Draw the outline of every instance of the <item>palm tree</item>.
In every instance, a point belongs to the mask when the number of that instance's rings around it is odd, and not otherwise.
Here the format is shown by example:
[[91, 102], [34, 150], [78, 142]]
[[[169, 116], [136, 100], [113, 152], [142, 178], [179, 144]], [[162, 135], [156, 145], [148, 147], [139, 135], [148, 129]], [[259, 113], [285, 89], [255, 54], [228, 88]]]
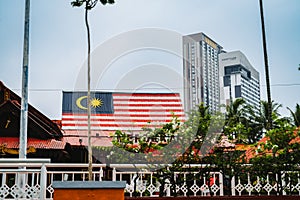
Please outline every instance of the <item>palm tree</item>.
[[[90, 120], [91, 114], [91, 103], [90, 84], [91, 81], [90, 74], [91, 69], [90, 64], [90, 51], [91, 47], [90, 36], [90, 29], [88, 19], [88, 15], [89, 11], [97, 5], [98, 1], [98, 0], [76, 0], [70, 3], [74, 7], [81, 7], [83, 4], [85, 7], [85, 22], [87, 33], [87, 40], [88, 44], [87, 49], [88, 54], [87, 63], [87, 76], [88, 84], [87, 105], [87, 110], [88, 120], [87, 118], [88, 124], [88, 161], [89, 165], [88, 169], [89, 173], [89, 181], [93, 180], [92, 179], [92, 155], [91, 136]], [[99, 0], [103, 5], [109, 4], [113, 4], [115, 0]]]
[[241, 98], [238, 98], [229, 105], [226, 106], [226, 113], [225, 120], [224, 133], [238, 140], [238, 142], [245, 141], [247, 137], [248, 133], [246, 133], [247, 128], [249, 123], [248, 122], [248, 118], [247, 113], [249, 113], [249, 106], [247, 105], [245, 100]]
[[[259, 116], [256, 117], [256, 121], [262, 126], [262, 128], [266, 130], [270, 130], [269, 123], [276, 125], [276, 122], [279, 118], [280, 120], [279, 108], [283, 107], [282, 106], [281, 104], [276, 103], [273, 101], [272, 100], [271, 107], [271, 113], [269, 113], [269, 105], [267, 101], [262, 100], [261, 103], [261, 107]], [[271, 119], [273, 121], [269, 122], [269, 117], [267, 116], [272, 116]]]
[[[226, 117], [224, 129], [224, 133], [227, 135], [235, 138], [236, 142], [252, 144], [258, 141], [261, 137], [264, 129], [267, 125], [268, 106], [267, 102], [264, 102], [263, 117], [261, 115], [257, 115], [257, 113], [251, 105], [247, 104], [244, 99], [239, 98], [232, 102], [230, 105], [226, 106]], [[276, 107], [276, 113], [278, 114]], [[264, 120], [264, 123], [260, 122]]]
[[200, 103], [197, 108], [198, 115], [198, 123], [197, 134], [196, 134], [199, 138], [199, 136], [204, 137], [206, 134], [208, 130], [209, 124], [211, 117], [211, 115], [209, 113], [209, 107], [204, 105], [204, 103]]
[[226, 118], [228, 123], [234, 122], [232, 123], [238, 122], [243, 115], [244, 107], [246, 103], [246, 101], [244, 99], [240, 98], [238, 98], [229, 105], [226, 106]]
[[296, 107], [294, 112], [289, 108], [287, 108], [290, 112], [292, 116], [294, 121], [294, 125], [298, 127], [300, 126], [300, 107], [298, 103], [297, 102]]

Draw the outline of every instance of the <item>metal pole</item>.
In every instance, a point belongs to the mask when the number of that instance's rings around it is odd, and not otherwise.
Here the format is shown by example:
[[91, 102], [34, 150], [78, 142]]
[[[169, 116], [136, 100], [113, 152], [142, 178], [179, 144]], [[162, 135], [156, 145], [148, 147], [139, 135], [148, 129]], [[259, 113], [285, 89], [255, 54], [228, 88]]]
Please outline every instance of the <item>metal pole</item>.
[[[25, 5], [25, 12], [24, 31], [24, 35], [23, 54], [23, 58], [22, 79], [22, 92], [21, 103], [20, 124], [20, 128], [19, 147], [19, 159], [26, 159], [27, 140], [27, 136], [28, 114], [28, 74], [29, 42], [29, 26], [30, 4], [30, 0], [26, 0]], [[25, 174], [19, 174], [18, 178], [18, 182], [19, 186], [22, 190], [22, 192], [25, 188], [25, 184], [26, 177], [25, 179]], [[26, 194], [21, 194], [21, 198], [22, 196]], [[27, 167], [21, 167], [24, 169]]]
[[25, 7], [25, 17], [24, 32], [24, 36], [23, 57], [23, 61], [22, 82], [22, 93], [21, 104], [20, 125], [20, 137], [19, 154], [19, 158], [26, 158], [27, 141], [27, 137], [28, 109], [28, 73], [29, 43], [29, 25], [30, 5], [30, 0], [26, 0]]
[[266, 83], [267, 91], [268, 109], [268, 114], [267, 118], [268, 122], [266, 129], [268, 130], [272, 128], [272, 102], [271, 98], [270, 79], [269, 73], [268, 58], [267, 52], [266, 37], [264, 20], [263, 8], [263, 4], [262, 0], [259, 0], [260, 8], [260, 12], [262, 29], [262, 33], [263, 49], [264, 56], [265, 70]]

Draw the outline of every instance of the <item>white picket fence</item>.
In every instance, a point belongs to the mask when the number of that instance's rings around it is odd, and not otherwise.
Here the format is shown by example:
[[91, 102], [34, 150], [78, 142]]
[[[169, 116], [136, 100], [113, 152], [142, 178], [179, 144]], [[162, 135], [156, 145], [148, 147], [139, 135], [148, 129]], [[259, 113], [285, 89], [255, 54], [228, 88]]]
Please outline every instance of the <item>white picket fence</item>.
[[[127, 184], [124, 192], [126, 196], [149, 196], [156, 197], [160, 191], [166, 196], [173, 196], [176, 192], [176, 196], [217, 196], [230, 195], [234, 196], [249, 195], [276, 195], [280, 192], [278, 182], [283, 189], [282, 195], [292, 194], [300, 196], [300, 172], [281, 172], [279, 181], [279, 175], [270, 173], [263, 178], [259, 177], [254, 174], [247, 173], [240, 177], [231, 177], [230, 179], [218, 171], [211, 171], [207, 172], [207, 165], [186, 165], [181, 168], [186, 170], [174, 171], [168, 170], [171, 166], [164, 166], [168, 176], [162, 176], [161, 173], [152, 169], [159, 166], [153, 166], [150, 169], [148, 165], [110, 165], [109, 167], [104, 164], [93, 164], [93, 181], [109, 180], [116, 181], [126, 180]], [[52, 186], [53, 181], [87, 181], [88, 173], [88, 164], [55, 164], [46, 159], [29, 159], [25, 160], [11, 159], [0, 159], [1, 182], [0, 193], [0, 199], [53, 199], [54, 190]]]

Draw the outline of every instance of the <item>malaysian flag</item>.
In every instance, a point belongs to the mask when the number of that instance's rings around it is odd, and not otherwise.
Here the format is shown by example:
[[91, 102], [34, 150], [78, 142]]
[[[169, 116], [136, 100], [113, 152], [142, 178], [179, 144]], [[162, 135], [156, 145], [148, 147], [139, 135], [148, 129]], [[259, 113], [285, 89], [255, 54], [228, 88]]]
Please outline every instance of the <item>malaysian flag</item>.
[[[141, 130], [142, 127], [157, 127], [162, 125], [171, 121], [174, 115], [182, 121], [184, 120], [184, 112], [179, 93], [122, 93], [100, 92], [91, 92], [91, 130], [105, 130], [116, 131], [114, 130], [130, 131]], [[62, 119], [62, 129], [67, 130], [87, 130], [87, 92], [63, 92]]]

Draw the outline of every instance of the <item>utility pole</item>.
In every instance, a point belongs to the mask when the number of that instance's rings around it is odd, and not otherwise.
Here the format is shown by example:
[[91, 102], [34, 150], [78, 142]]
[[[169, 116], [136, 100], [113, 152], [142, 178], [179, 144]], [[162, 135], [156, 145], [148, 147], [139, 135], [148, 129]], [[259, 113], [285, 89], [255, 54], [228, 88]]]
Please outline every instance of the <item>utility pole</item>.
[[[26, 149], [27, 151], [27, 137], [28, 115], [28, 76], [29, 44], [29, 26], [30, 4], [30, 0], [25, 0], [25, 11], [24, 30], [24, 34], [23, 55], [22, 80], [22, 91], [21, 104], [20, 123], [20, 127], [19, 148], [19, 159], [26, 159], [27, 155], [25, 154], [27, 154]], [[25, 179], [25, 174], [19, 174], [18, 178], [18, 182], [19, 186], [23, 191], [25, 188], [25, 184], [26, 186]], [[23, 193], [21, 197], [25, 197]], [[27, 167], [21, 167], [24, 169]]]
[[263, 49], [264, 56], [265, 72], [266, 83], [267, 91], [268, 110], [268, 114], [267, 119], [268, 123], [267, 126], [267, 130], [271, 129], [272, 127], [272, 102], [271, 98], [270, 79], [269, 72], [268, 59], [267, 50], [266, 39], [265, 26], [264, 21], [263, 4], [262, 0], [259, 0], [260, 8], [260, 13], [262, 29], [262, 33]]
[[27, 135], [28, 115], [28, 75], [29, 45], [29, 25], [30, 5], [30, 0], [26, 0], [25, 7], [25, 12], [24, 33], [24, 38], [23, 55], [23, 59], [22, 80], [22, 93], [21, 104], [20, 125], [20, 137], [19, 154], [19, 158], [25, 158], [26, 160], [27, 139]]

